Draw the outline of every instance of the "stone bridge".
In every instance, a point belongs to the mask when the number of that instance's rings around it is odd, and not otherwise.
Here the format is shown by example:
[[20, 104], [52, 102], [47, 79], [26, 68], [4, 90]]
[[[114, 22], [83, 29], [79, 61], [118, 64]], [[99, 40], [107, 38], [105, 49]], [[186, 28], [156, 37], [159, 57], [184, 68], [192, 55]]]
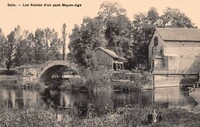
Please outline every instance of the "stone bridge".
[[21, 66], [16, 68], [18, 75], [23, 82], [42, 82], [46, 81], [51, 78], [52, 75], [59, 71], [62, 71], [66, 69], [71, 70], [72, 70], [78, 73], [77, 65], [66, 61], [60, 60], [55, 60], [53, 61], [48, 61], [42, 64], [38, 65]]

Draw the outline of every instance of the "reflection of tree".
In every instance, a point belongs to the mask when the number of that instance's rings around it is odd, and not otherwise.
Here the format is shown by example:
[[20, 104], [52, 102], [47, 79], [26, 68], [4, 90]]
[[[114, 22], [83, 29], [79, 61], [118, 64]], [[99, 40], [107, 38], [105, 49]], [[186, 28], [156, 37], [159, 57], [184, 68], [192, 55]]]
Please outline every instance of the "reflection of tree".
[[8, 108], [10, 108], [14, 109], [15, 108], [15, 104], [16, 96], [14, 91], [9, 90], [8, 93], [8, 98], [9, 96], [8, 103]]
[[45, 89], [44, 92], [41, 93], [42, 97], [43, 96], [42, 100], [48, 105], [46, 106], [49, 106], [55, 109], [59, 109], [57, 108], [62, 109], [68, 108], [70, 107], [67, 107], [71, 105], [69, 99], [70, 98], [67, 98], [65, 94], [61, 91], [54, 91], [56, 90], [52, 91], [48, 89]]

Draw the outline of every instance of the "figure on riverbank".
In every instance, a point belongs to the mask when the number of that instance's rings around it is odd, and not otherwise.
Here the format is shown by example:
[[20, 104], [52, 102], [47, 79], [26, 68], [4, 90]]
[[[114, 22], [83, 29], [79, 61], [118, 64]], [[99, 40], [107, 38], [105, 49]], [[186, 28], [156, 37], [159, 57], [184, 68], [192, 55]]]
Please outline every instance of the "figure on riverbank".
[[152, 122], [155, 123], [157, 122], [157, 115], [155, 111], [155, 110], [154, 108], [152, 115], [152, 119], [153, 117]]
[[163, 119], [163, 117], [161, 113], [158, 117], [158, 121], [161, 122]]
[[152, 123], [153, 116], [152, 115], [152, 111], [150, 109], [148, 116], [147, 115], [148, 121], [148, 123]]

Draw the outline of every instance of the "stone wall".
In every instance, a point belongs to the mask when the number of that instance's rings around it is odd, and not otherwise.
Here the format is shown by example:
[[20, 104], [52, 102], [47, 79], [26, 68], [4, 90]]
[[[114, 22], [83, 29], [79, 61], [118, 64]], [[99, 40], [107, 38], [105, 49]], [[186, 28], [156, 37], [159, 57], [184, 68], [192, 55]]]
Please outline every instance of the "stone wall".
[[187, 73], [194, 72], [198, 73], [200, 70], [200, 43], [198, 42], [165, 42], [164, 45], [165, 47], [164, 52], [164, 56], [167, 57], [168, 67], [168, 71], [180, 71]]
[[198, 81], [197, 77], [199, 76], [197, 75], [154, 75], [154, 87], [161, 87], [176, 86], [182, 86], [191, 85], [195, 83], [197, 81]]
[[19, 67], [21, 68], [17, 68], [17, 70], [18, 76], [21, 81], [23, 84], [28, 83], [35, 83], [37, 80], [37, 69], [32, 67]]

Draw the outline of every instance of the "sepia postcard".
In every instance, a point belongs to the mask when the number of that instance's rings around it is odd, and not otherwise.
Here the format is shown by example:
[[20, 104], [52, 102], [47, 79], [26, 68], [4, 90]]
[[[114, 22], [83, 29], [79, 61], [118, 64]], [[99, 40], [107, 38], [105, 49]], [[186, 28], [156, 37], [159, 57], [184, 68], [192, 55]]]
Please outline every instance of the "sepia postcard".
[[0, 127], [199, 127], [200, 109], [200, 23], [200, 2], [197, 0], [186, 1], [182, 0], [173, 1], [175, 0], [0, 0]]

